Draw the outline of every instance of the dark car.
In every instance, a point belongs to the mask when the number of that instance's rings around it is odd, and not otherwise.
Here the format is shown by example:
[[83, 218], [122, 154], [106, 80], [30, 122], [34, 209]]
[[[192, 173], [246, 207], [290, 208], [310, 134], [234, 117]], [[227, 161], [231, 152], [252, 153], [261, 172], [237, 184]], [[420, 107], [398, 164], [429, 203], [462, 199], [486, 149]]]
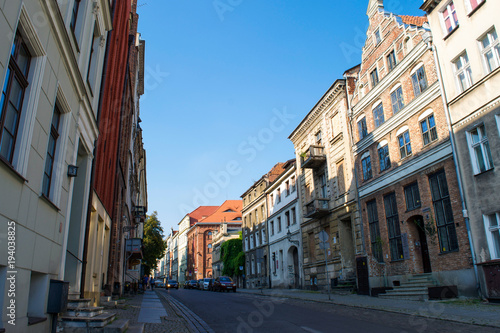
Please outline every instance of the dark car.
[[231, 290], [236, 293], [236, 286], [230, 277], [222, 276], [216, 278], [213, 284], [213, 287], [214, 291], [227, 291]]
[[197, 289], [198, 284], [197, 281], [198, 280], [190, 280], [186, 282], [184, 286], [185, 289]]
[[172, 288], [178, 289], [179, 287], [179, 285], [177, 281], [175, 280], [168, 280], [166, 286], [167, 289]]

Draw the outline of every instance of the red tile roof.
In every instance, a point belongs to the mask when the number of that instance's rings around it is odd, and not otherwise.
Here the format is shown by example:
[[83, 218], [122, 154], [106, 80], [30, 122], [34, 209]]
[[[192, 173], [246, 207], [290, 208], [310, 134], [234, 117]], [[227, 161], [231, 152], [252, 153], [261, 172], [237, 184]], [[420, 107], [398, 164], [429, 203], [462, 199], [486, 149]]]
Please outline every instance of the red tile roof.
[[199, 221], [199, 223], [213, 223], [230, 222], [238, 218], [242, 218], [241, 208], [242, 210], [242, 200], [227, 200], [211, 215]]
[[191, 226], [203, 219], [213, 214], [219, 207], [220, 206], [201, 206], [192, 212], [188, 214], [190, 218], [190, 224]]
[[280, 163], [282, 162], [278, 163], [270, 170], [268, 174], [269, 182], [271, 183], [279, 177], [285, 170], [285, 164], [287, 163]]
[[423, 26], [424, 23], [428, 22], [427, 17], [425, 16], [419, 17], [415, 16], [401, 15], [397, 15], [402, 19], [403, 23], [411, 25], [419, 26]]

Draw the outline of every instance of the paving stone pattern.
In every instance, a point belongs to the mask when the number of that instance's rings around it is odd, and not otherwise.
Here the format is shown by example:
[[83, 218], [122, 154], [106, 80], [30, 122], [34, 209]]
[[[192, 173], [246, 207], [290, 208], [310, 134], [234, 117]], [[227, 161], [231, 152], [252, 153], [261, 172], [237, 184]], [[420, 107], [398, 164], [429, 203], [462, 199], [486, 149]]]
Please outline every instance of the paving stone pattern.
[[109, 310], [116, 313], [117, 318], [124, 318], [130, 320], [130, 325], [140, 323], [140, 315], [142, 311], [143, 302], [145, 301], [144, 305], [149, 306], [154, 304], [150, 301], [155, 299], [151, 296], [154, 294], [157, 300], [155, 304], [163, 307], [158, 310], [165, 312], [160, 318], [159, 322], [153, 323], [146, 322], [144, 333], [192, 333], [193, 330], [181, 314], [177, 311], [172, 306], [165, 298], [156, 296], [156, 291], [147, 291], [144, 295], [142, 294], [134, 295], [127, 297], [125, 305], [120, 308]]

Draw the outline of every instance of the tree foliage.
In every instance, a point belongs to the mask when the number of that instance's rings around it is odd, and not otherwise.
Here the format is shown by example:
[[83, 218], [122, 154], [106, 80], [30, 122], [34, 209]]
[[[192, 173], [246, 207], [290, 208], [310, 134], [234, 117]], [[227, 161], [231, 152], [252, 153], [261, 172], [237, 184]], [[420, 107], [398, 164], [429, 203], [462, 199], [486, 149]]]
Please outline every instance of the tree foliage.
[[245, 255], [243, 251], [242, 245], [242, 241], [241, 237], [238, 239], [232, 239], [225, 242], [221, 245], [222, 258], [224, 265], [223, 271], [223, 275], [230, 276], [239, 276], [245, 273], [241, 271], [239, 269], [240, 266], [244, 266], [245, 259]]
[[153, 269], [157, 267], [158, 260], [163, 257], [166, 249], [166, 245], [163, 239], [163, 230], [157, 216], [157, 211], [154, 211], [152, 215], [148, 215], [144, 225], [143, 252], [143, 262], [144, 270], [145, 274], [150, 274]]

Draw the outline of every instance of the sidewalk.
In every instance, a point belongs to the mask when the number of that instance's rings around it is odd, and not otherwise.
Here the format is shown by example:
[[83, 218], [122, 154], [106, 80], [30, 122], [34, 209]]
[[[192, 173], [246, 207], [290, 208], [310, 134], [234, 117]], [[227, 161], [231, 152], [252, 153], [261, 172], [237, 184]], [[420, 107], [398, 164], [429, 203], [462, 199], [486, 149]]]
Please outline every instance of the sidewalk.
[[346, 306], [379, 310], [390, 312], [400, 313], [428, 318], [439, 319], [463, 323], [496, 327], [500, 327], [500, 305], [477, 303], [467, 303], [463, 301], [447, 300], [449, 301], [410, 301], [402, 300], [382, 299], [375, 297], [365, 296], [354, 294], [336, 294], [332, 293], [329, 300], [328, 294], [319, 292], [293, 289], [238, 289], [238, 292], [285, 298], [328, 303]]

